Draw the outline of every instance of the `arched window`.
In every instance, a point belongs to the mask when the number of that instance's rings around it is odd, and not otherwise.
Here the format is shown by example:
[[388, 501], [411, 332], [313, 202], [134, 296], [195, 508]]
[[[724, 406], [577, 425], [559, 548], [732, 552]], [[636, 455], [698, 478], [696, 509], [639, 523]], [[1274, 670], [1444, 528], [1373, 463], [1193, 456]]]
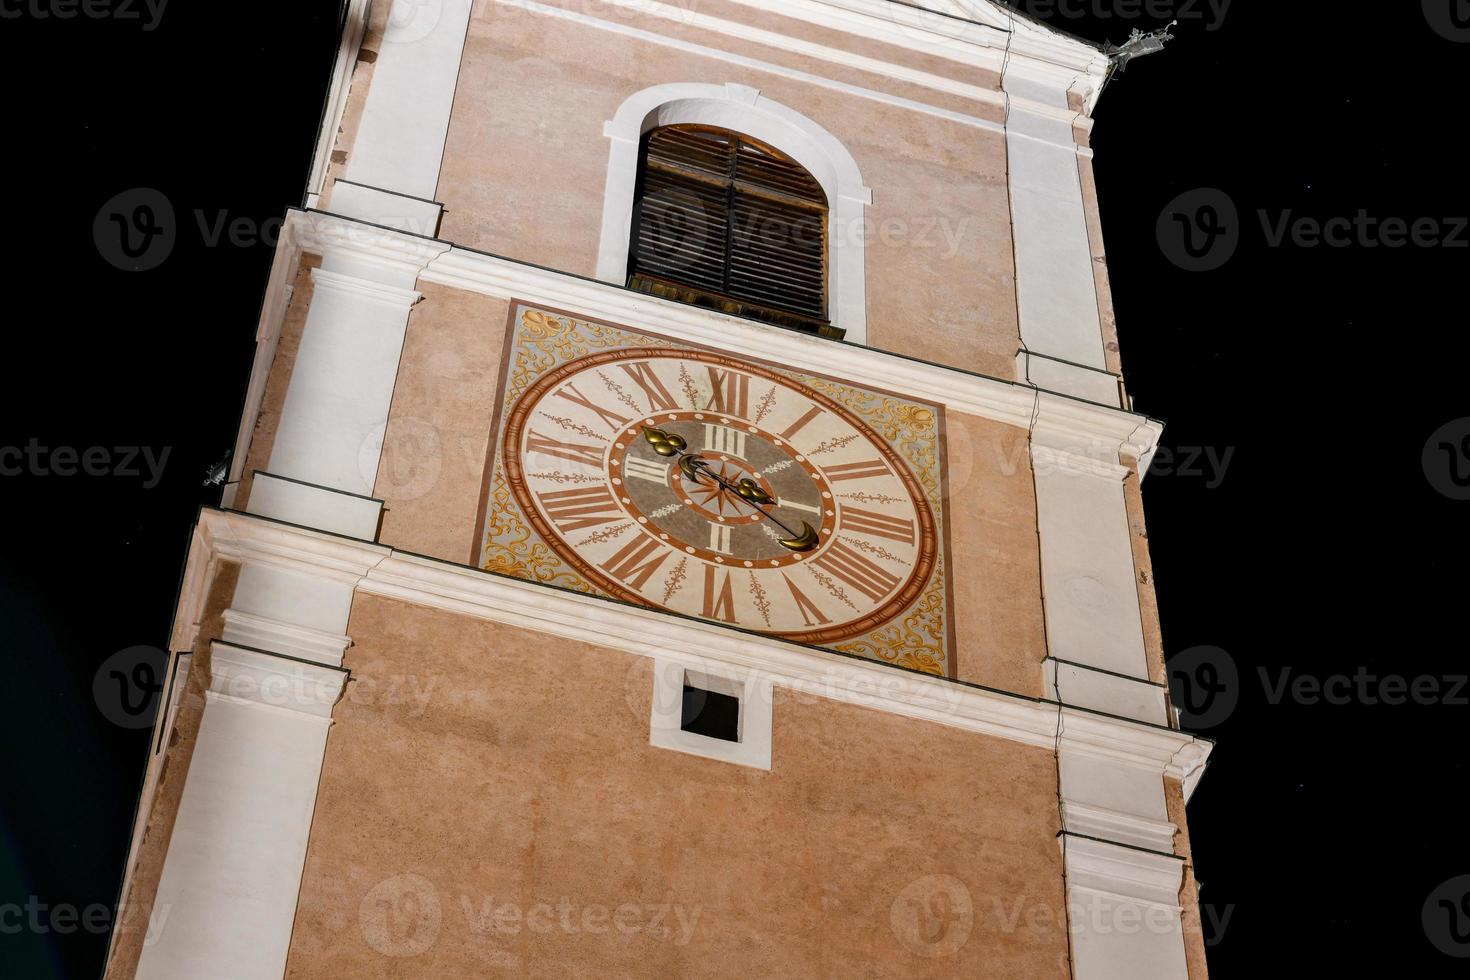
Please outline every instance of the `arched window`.
[[642, 138], [629, 252], [628, 285], [649, 294], [838, 338], [844, 332], [829, 323], [827, 294], [828, 202], [822, 187], [800, 164], [770, 146], [730, 130], [698, 125], [673, 125], [652, 129]]

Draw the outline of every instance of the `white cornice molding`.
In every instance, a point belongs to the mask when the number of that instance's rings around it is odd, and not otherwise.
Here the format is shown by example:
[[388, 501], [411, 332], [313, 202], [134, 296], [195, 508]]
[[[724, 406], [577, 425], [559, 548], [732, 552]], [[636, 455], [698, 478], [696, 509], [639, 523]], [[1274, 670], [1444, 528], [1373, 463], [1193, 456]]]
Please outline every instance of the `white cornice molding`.
[[347, 670], [293, 659], [268, 652], [217, 641], [211, 644], [210, 682], [207, 697], [310, 716], [330, 725], [332, 707], [340, 697], [348, 676]]
[[251, 562], [308, 574], [334, 582], [355, 585], [376, 565], [393, 552], [390, 548], [237, 513], [204, 509], [199, 520], [196, 541], [224, 559], [242, 563]]
[[1170, 821], [1150, 819], [1137, 814], [1065, 798], [1062, 802], [1063, 829], [1072, 833], [1161, 852], [1171, 852], [1178, 827]]
[[[995, 102], [999, 94], [995, 90], [898, 64], [813, 42], [788, 34], [779, 33], [700, 13], [692, 9], [649, 0], [600, 0], [618, 8], [632, 8], [644, 14], [827, 62], [853, 68], [971, 100]], [[804, 12], [802, 4], [784, 0], [780, 14], [797, 17]], [[522, 7], [529, 7], [523, 0], [496, 0], [501, 3]], [[544, 13], [558, 8], [537, 4]], [[996, 56], [993, 70], [999, 70], [1000, 58]]]
[[1119, 465], [1121, 456], [1135, 457], [1145, 469], [1163, 430], [1161, 423], [1141, 415], [1042, 390], [1026, 384], [976, 375], [862, 346], [842, 343], [664, 300], [612, 285], [393, 231], [319, 212], [291, 211], [286, 222], [306, 250], [328, 256], [339, 248], [349, 248], [360, 260], [372, 260], [376, 254], [428, 256], [419, 279], [505, 299], [518, 299], [662, 334], [721, 351], [775, 362], [794, 369], [841, 376], [845, 380], [942, 404], [953, 411], [1031, 429], [1057, 460], [1075, 461], [1076, 466]]
[[333, 273], [321, 268], [311, 269], [311, 278], [316, 289], [324, 291], [339, 290], [394, 307], [407, 309], [415, 304], [422, 296], [417, 290], [407, 289], [355, 277]]
[[1081, 889], [1133, 903], [1154, 907], [1177, 916], [1180, 911], [1179, 892], [1183, 879], [1184, 860], [1176, 856], [1065, 833], [1061, 837], [1066, 863], [1066, 873], [1070, 889]]
[[[888, 0], [733, 0], [742, 5], [997, 73], [1012, 65], [1024, 65], [1033, 73], [1051, 73], [1067, 89], [1083, 78], [1097, 89], [1106, 75], [1108, 60], [1096, 45], [1054, 30], [990, 2], [935, 4], [950, 7], [950, 11], [929, 12], [923, 4], [893, 3]], [[643, 0], [603, 0], [644, 10], [654, 5]], [[719, 30], [716, 24], [699, 24]], [[679, 19], [688, 21], [687, 12]]]
[[325, 664], [340, 664], [346, 649], [352, 643], [349, 636], [263, 617], [230, 607], [222, 612], [223, 625], [222, 638], [226, 641], [257, 649], [278, 650], [299, 658]]
[[[1028, 79], [1038, 80], [1055, 101], [1049, 104], [999, 89], [978, 85], [782, 34], [712, 17], [654, 0], [599, 0], [610, 6], [634, 6], [639, 13], [796, 54], [815, 61], [849, 68], [1001, 109], [1006, 115], [1025, 114], [1073, 121], [1083, 113], [1068, 106], [1066, 93], [1078, 87], [1080, 79], [1096, 76], [1099, 90], [1106, 61], [1098, 72], [1086, 67], [1027, 61], [1006, 50], [1003, 35], [999, 45], [977, 45], [967, 63], [994, 72], [1003, 78], [1024, 73]], [[580, 10], [527, 0], [492, 0], [524, 12], [569, 21], [587, 27], [655, 44], [923, 113], [1000, 134], [1007, 132], [1007, 124], [821, 75], [612, 20], [597, 18]], [[1043, 133], [1011, 132], [1011, 136], [1065, 146], [1075, 152], [1084, 152], [1066, 129], [1064, 138]], [[810, 11], [816, 0], [798, 0]], [[781, 12], [790, 16], [797, 7]]]
[[[977, 687], [646, 609], [567, 591], [235, 512], [203, 509], [195, 542], [191, 562], [222, 557], [245, 562], [258, 561], [335, 581], [352, 581], [357, 591], [540, 632], [640, 656], [702, 662], [723, 673], [742, 672], [768, 679], [776, 686], [1039, 747], [1056, 748], [1059, 723], [1063, 752], [1119, 763], [1173, 778], [1202, 767], [1211, 746], [1190, 734]], [[198, 600], [181, 597], [180, 613]]]

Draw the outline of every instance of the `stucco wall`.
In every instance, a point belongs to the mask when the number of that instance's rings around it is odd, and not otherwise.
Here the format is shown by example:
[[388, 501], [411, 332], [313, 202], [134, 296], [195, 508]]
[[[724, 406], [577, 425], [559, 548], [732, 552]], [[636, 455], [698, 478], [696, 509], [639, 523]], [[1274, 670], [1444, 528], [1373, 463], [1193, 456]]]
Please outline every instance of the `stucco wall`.
[[961, 680], [1035, 697], [1043, 696], [1041, 664], [1047, 654], [1041, 587], [1035, 489], [1031, 469], [1028, 432], [988, 419], [945, 412], [950, 563], [957, 640], [956, 675]]
[[474, 532], [481, 507], [482, 489], [493, 414], [498, 397], [508, 304], [503, 300], [423, 282], [418, 286], [424, 297], [411, 312], [373, 495], [385, 501], [380, 541], [405, 550], [463, 564], [472, 562], [478, 549]]
[[1059, 926], [1012, 914], [1018, 908], [1059, 908], [1062, 887], [1054, 762], [1049, 751], [778, 690], [774, 705], [773, 766], [769, 773], [649, 746], [650, 665], [647, 659], [360, 594], [350, 622], [352, 683], [334, 713], [287, 972], [291, 978], [493, 976], [963, 976], [1034, 978], [1064, 976], [1065, 936]]
[[[424, 298], [410, 316], [374, 493], [386, 503], [380, 541], [407, 551], [461, 563], [472, 563], [478, 550], [475, 532], [483, 502], [483, 479], [496, 403], [508, 302], [431, 283], [421, 283]], [[946, 411], [945, 434], [949, 553], [956, 643], [956, 675], [959, 679], [1030, 696], [1042, 695], [1040, 664], [1046, 655], [1034, 489], [1025, 430], [986, 419]], [[287, 361], [278, 354], [279, 370], [287, 370]]]
[[[445, 210], [439, 237], [478, 249], [586, 276], [595, 274], [609, 152], [602, 128], [629, 96], [650, 86], [674, 82], [746, 85], [812, 119], [835, 135], [855, 158], [874, 199], [867, 211], [866, 275], [869, 345], [1007, 379], [1013, 377], [1018, 338], [1004, 140], [998, 133], [794, 78], [495, 2], [480, 2], [470, 23], [437, 192]], [[624, 10], [618, 22], [795, 68], [984, 118], [999, 118], [999, 107], [789, 53]], [[803, 38], [820, 30], [789, 20], [785, 25]], [[971, 69], [964, 81], [984, 87], [994, 81]]]

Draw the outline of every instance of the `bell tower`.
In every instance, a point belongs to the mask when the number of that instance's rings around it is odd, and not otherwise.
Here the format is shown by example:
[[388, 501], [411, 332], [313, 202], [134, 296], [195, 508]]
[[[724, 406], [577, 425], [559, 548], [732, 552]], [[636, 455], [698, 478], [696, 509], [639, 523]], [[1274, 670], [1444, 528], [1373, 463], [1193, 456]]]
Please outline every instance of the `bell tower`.
[[872, 975], [1202, 979], [1206, 974], [1184, 812], [1211, 745], [1179, 729], [1167, 695], [1139, 490], [1162, 425], [1133, 411], [1121, 375], [1088, 142], [1094, 108], [1114, 63], [1098, 49], [987, 0], [705, 0], [347, 0], [341, 49], [303, 206], [289, 210], [262, 308], [248, 402], [222, 503], [199, 514], [171, 636], [175, 675], [141, 802], [108, 977]]

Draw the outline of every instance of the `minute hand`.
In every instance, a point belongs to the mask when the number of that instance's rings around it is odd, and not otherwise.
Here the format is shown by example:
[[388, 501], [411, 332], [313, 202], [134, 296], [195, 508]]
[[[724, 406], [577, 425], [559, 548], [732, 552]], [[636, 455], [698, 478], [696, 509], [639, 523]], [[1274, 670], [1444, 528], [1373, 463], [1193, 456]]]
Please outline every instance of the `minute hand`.
[[641, 429], [645, 439], [659, 455], [667, 457], [677, 456], [679, 468], [697, 484], [701, 474], [709, 477], [721, 487], [748, 504], [762, 516], [782, 529], [789, 537], [785, 539], [778, 539], [778, 543], [789, 550], [799, 552], [811, 551], [820, 541], [818, 534], [807, 522], [803, 522], [802, 531], [798, 534], [760, 505], [764, 503], [774, 503], [773, 499], [753, 481], [747, 478], [733, 484], [709, 469], [709, 462], [698, 454], [687, 452], [687, 444], [681, 436], [645, 426]]

